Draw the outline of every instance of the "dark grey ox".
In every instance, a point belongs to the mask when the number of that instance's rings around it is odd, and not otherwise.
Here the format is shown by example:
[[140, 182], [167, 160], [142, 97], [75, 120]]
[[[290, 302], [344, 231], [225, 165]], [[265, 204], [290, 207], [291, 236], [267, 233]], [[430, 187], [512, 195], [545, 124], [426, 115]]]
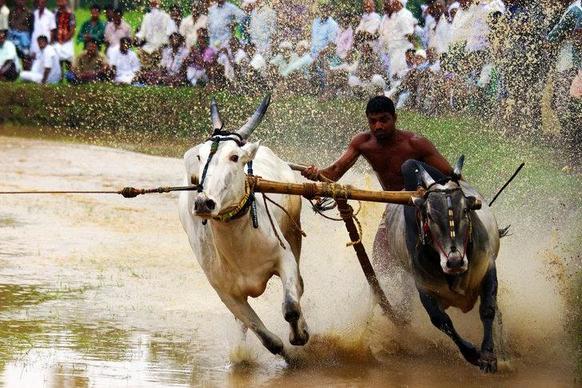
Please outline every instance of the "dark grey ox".
[[[497, 366], [492, 330], [496, 309], [497, 279], [495, 262], [499, 248], [500, 235], [494, 215], [475, 189], [460, 179], [464, 157], [460, 157], [455, 167], [453, 177], [436, 182], [421, 164], [415, 161], [407, 161], [402, 168], [416, 173], [417, 182], [427, 190], [423, 198], [414, 198], [414, 208], [388, 204], [383, 223], [380, 227], [375, 244], [375, 260], [382, 273], [396, 269], [412, 275], [422, 303], [434, 325], [446, 334], [455, 342], [464, 358], [473, 365], [479, 366], [483, 372], [495, 373]], [[484, 329], [483, 341], [480, 350], [458, 334], [445, 310], [450, 307], [456, 307], [465, 312], [471, 311], [480, 297], [480, 316]], [[389, 257], [382, 253], [377, 250], [387, 250]]]

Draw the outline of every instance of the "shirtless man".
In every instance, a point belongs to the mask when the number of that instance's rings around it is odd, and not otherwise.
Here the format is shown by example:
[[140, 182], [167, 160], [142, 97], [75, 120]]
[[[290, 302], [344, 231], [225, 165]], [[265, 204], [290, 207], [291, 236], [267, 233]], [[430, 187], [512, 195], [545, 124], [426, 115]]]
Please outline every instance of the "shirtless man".
[[366, 114], [370, 130], [356, 135], [351, 141], [347, 149], [338, 160], [328, 167], [321, 170], [312, 165], [302, 172], [302, 176], [315, 181], [320, 174], [334, 181], [339, 180], [355, 163], [361, 154], [374, 170], [384, 190], [396, 191], [405, 189], [410, 190], [416, 190], [417, 183], [414, 172], [415, 164], [414, 160], [422, 162], [429, 173], [437, 180], [451, 174], [453, 170], [445, 158], [441, 155], [430, 141], [419, 135], [396, 128], [397, 117], [393, 102], [385, 96], [376, 96], [369, 100], [366, 110]]
[[[419, 183], [416, 174], [417, 163], [422, 163], [426, 171], [437, 181], [451, 175], [453, 170], [445, 158], [438, 152], [433, 144], [425, 138], [416, 134], [396, 128], [397, 117], [393, 102], [385, 96], [377, 96], [369, 100], [366, 110], [366, 114], [370, 130], [356, 135], [351, 141], [347, 149], [339, 159], [330, 166], [320, 170], [312, 165], [301, 173], [309, 179], [316, 180], [320, 174], [334, 181], [339, 180], [355, 163], [360, 155], [364, 157], [374, 170], [383, 189], [392, 191], [407, 190], [416, 190]], [[387, 235], [388, 228], [386, 217], [389, 212], [385, 211], [375, 237], [373, 245], [372, 262], [376, 270], [385, 275], [392, 273], [399, 265], [387, 256], [389, 241]], [[408, 278], [399, 278], [391, 276], [392, 285], [399, 282], [402, 293], [398, 298], [393, 290], [390, 297], [402, 301], [394, 305], [398, 310], [400, 316], [406, 320], [410, 319], [410, 312], [407, 301], [411, 301], [411, 293], [415, 288]], [[414, 219], [415, 208], [406, 206], [404, 210], [408, 218]]]

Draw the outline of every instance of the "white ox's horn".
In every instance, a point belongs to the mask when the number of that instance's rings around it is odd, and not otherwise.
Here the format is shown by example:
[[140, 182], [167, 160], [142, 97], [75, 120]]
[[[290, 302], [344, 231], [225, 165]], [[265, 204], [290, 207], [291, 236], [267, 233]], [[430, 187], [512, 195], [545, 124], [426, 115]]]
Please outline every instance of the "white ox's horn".
[[213, 98], [212, 97], [211, 103], [210, 110], [213, 129], [213, 132], [219, 131], [223, 129], [223, 124], [218, 110], [218, 106], [215, 99]]
[[463, 155], [461, 155], [455, 165], [453, 173], [455, 178], [459, 179], [462, 175], [462, 169], [464, 164], [465, 156]]
[[426, 188], [428, 188], [434, 184], [436, 184], [434, 180], [430, 175], [424, 168], [421, 163], [417, 163], [417, 174]]
[[269, 92], [263, 99], [260, 105], [254, 113], [240, 129], [236, 133], [240, 135], [243, 140], [247, 140], [252, 133], [261, 122], [263, 118], [270, 103], [271, 95]]

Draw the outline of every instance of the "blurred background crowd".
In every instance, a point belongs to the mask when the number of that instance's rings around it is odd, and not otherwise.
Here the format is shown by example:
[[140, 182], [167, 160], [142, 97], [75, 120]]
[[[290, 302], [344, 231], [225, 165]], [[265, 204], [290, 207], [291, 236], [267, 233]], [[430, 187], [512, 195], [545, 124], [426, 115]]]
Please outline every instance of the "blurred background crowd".
[[108, 82], [137, 85], [194, 86], [212, 89], [225, 88], [236, 92], [249, 93], [271, 89], [281, 93], [311, 94], [324, 98], [343, 96], [361, 97], [383, 93], [397, 102], [397, 107], [412, 109], [431, 115], [471, 108], [475, 112], [504, 120], [509, 131], [533, 134], [541, 130], [543, 94], [550, 95], [551, 106], [557, 113], [568, 153], [579, 160], [581, 139], [582, 105], [581, 51], [582, 47], [582, 9], [580, 0], [408, 0], [358, 1], [244, 0], [235, 4], [222, 0], [160, 4], [160, 0], [149, 0], [134, 27], [126, 19], [128, 5], [118, 2], [88, 5], [85, 20], [78, 20], [77, 4], [56, 0], [55, 9], [48, 9], [47, 0], [0, 1], [0, 80], [45, 83], [68, 83], [74, 85], [91, 82]]

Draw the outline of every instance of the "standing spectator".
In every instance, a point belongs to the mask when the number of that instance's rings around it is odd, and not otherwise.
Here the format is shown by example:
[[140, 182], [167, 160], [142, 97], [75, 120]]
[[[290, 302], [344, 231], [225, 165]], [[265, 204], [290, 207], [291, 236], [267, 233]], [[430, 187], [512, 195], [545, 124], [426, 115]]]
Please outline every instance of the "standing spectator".
[[582, 9], [581, 0], [573, 1], [567, 9], [560, 20], [549, 33], [548, 38], [552, 43], [560, 43], [565, 40], [570, 40], [572, 44], [572, 68], [563, 70], [556, 79], [556, 83], [554, 95], [557, 101], [556, 108], [561, 128], [561, 135], [565, 148], [568, 165], [565, 170], [572, 168], [578, 169], [581, 167], [582, 143], [582, 131], [580, 123], [582, 122], [582, 99], [580, 95], [581, 91], [582, 71]]
[[127, 37], [123, 37], [120, 41], [119, 51], [112, 59], [110, 64], [114, 78], [114, 82], [120, 84], [131, 84], [134, 80], [141, 67], [140, 61], [135, 53], [130, 50], [131, 43], [131, 39]]
[[88, 37], [85, 41], [85, 51], [80, 56], [76, 58], [75, 62], [71, 70], [65, 73], [65, 77], [70, 84], [76, 84], [99, 81], [102, 81], [106, 79], [107, 71], [107, 63], [105, 58], [99, 51], [97, 42], [92, 37]]
[[364, 13], [355, 31], [357, 40], [371, 45], [373, 49], [377, 50], [377, 45], [376, 41], [379, 35], [378, 32], [382, 19], [380, 15], [375, 12], [375, 4], [373, 0], [364, 0], [363, 7]]
[[117, 8], [114, 12], [112, 21], [108, 22], [105, 28], [104, 36], [106, 47], [106, 55], [109, 62], [111, 62], [113, 57], [117, 51], [119, 51], [120, 42], [122, 38], [131, 38], [131, 28], [127, 22], [122, 18], [123, 14], [123, 9]]
[[35, 58], [30, 71], [25, 71], [21, 72], [21, 79], [24, 81], [28, 81], [43, 84], [57, 84], [61, 79], [61, 70], [59, 58], [53, 46], [49, 45], [48, 37], [44, 35], [40, 35], [37, 39], [38, 50], [36, 52]]
[[189, 53], [189, 52], [184, 43], [184, 38], [179, 33], [175, 32], [170, 35], [169, 39], [170, 43], [169, 46], [164, 48], [162, 52], [160, 83], [165, 85], [174, 86], [179, 86], [184, 84], [186, 80], [186, 70], [185, 61]]
[[0, 81], [15, 81], [18, 77], [20, 70], [20, 61], [18, 57], [15, 45], [11, 41], [7, 40], [8, 31], [4, 29], [0, 31]]
[[175, 28], [172, 29], [176, 32], [180, 31], [179, 30], [182, 22], [182, 11], [181, 7], [177, 4], [175, 4], [171, 6], [169, 10], [169, 14], [173, 22], [174, 22]]
[[33, 25], [33, 16], [31, 11], [25, 6], [25, 0], [16, 0], [15, 6], [9, 16], [9, 38], [15, 45], [21, 56], [28, 55], [30, 51], [31, 39], [31, 33]]
[[272, 40], [276, 32], [277, 24], [277, 16], [273, 8], [269, 5], [268, 0], [257, 0], [254, 8], [250, 15], [249, 33], [251, 42], [256, 47], [257, 51], [266, 58], [270, 58]]
[[57, 27], [54, 13], [46, 9], [46, 0], [37, 0], [37, 8], [33, 14], [33, 28], [31, 40], [31, 51], [34, 56], [38, 51], [38, 37], [42, 35], [50, 39]]
[[343, 60], [348, 56], [352, 49], [354, 44], [354, 31], [351, 25], [352, 17], [348, 12], [343, 12], [338, 18], [338, 32], [335, 44], [336, 44], [336, 52], [337, 56]]
[[217, 0], [215, 4], [210, 7], [208, 11], [208, 30], [210, 41], [210, 45], [214, 47], [220, 47], [228, 43], [232, 35], [232, 25], [242, 21], [245, 14], [240, 8], [224, 0]]
[[202, 28], [207, 28], [208, 20], [208, 0], [194, 0], [192, 4], [192, 13], [184, 19], [180, 25], [179, 32], [185, 39], [186, 46], [189, 50], [197, 41], [198, 31]]
[[107, 4], [109, 5], [105, 6], [105, 12], [106, 22], [108, 23], [112, 21], [113, 21], [114, 14], [115, 10], [113, 4]]
[[68, 0], [57, 0], [58, 9], [55, 15], [56, 19], [56, 32], [54, 42], [54, 47], [61, 61], [61, 65], [66, 64], [68, 68], [70, 68], [74, 55], [74, 45], [73, 38], [75, 34], [76, 24], [76, 19], [74, 13], [68, 8]]
[[313, 58], [317, 57], [321, 51], [325, 49], [328, 45], [333, 43], [335, 45], [339, 30], [339, 26], [335, 20], [331, 16], [331, 7], [327, 0], [320, 0], [318, 7], [319, 12], [319, 16], [314, 19], [312, 24], [311, 39], [311, 54]]
[[100, 6], [94, 3], [91, 7], [90, 12], [91, 16], [89, 20], [83, 23], [77, 37], [77, 42], [80, 43], [86, 44], [89, 39], [90, 38], [95, 41], [98, 45], [102, 45], [104, 42], [104, 34], [106, 25], [100, 18]]
[[384, 5], [385, 14], [382, 19], [379, 29], [379, 51], [386, 55], [385, 59], [388, 65], [390, 80], [401, 78], [408, 72], [408, 67], [406, 61], [406, 52], [414, 47], [411, 41], [418, 22], [411, 12], [404, 8], [405, 0], [385, 0]]
[[160, 50], [163, 45], [168, 43], [168, 38], [171, 33], [176, 32], [176, 26], [169, 14], [159, 8], [159, 0], [150, 0], [150, 12], [144, 16], [139, 32], [136, 35], [136, 39], [143, 45], [138, 53], [143, 70], [148, 71], [154, 69], [159, 63], [161, 59], [161, 55]]
[[446, 6], [442, 0], [437, 0], [429, 9], [429, 13], [435, 21], [435, 25], [426, 24], [427, 48], [430, 49], [434, 49], [434, 52], [439, 56], [447, 52], [450, 40], [451, 23], [452, 19], [448, 16], [448, 11], [445, 11]]
[[8, 30], [9, 26], [9, 17], [10, 11], [8, 7], [6, 5], [6, 0], [0, 0], [0, 30]]

